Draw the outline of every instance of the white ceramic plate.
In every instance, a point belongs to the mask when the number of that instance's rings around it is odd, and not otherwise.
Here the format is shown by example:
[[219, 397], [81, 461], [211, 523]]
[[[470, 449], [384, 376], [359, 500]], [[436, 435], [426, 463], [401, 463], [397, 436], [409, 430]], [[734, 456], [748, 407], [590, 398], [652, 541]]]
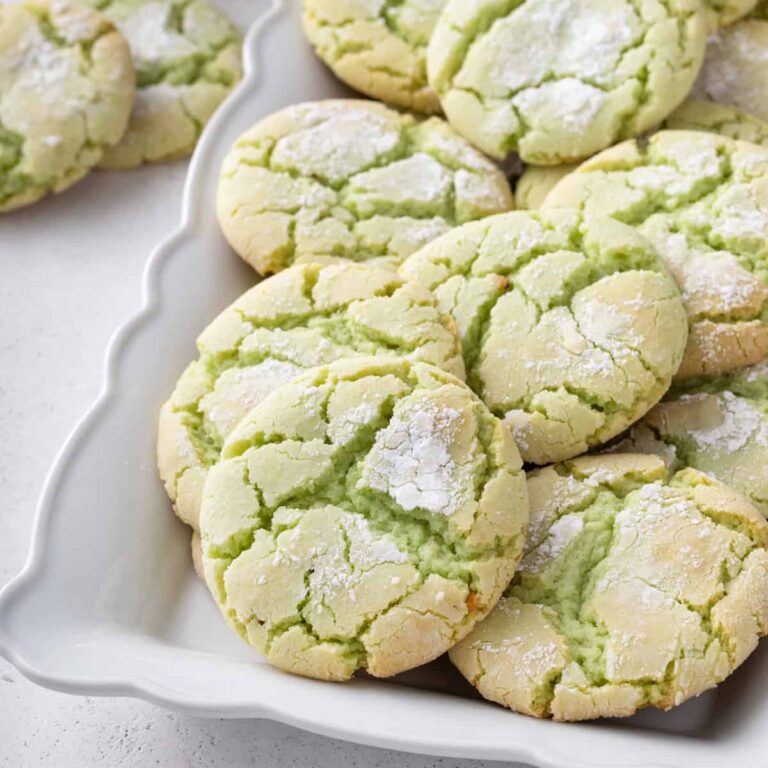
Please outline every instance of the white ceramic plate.
[[194, 352], [194, 338], [210, 319], [254, 281], [254, 274], [230, 252], [218, 230], [214, 210], [216, 181], [222, 157], [236, 136], [259, 118], [289, 103], [348, 94], [315, 59], [301, 36], [297, 0], [260, 0], [255, 8], [262, 14], [246, 40], [247, 79], [208, 127], [193, 159], [186, 188], [182, 226], [152, 255], [145, 274], [145, 308], [119, 331], [107, 352], [105, 392], [71, 435], [50, 472], [39, 506], [32, 550], [24, 571], [0, 594], [0, 652], [29, 678], [45, 686], [76, 694], [136, 696], [187, 713], [209, 716], [271, 718], [328, 735], [388, 747], [438, 755], [516, 760], [560, 768], [584, 766], [630, 767], [721, 766], [737, 758], [742, 766], [767, 765], [768, 733], [764, 692], [768, 685], [768, 655], [763, 648], [722, 688], [669, 714], [647, 713], [625, 722], [564, 725], [521, 717], [479, 700], [444, 660], [385, 684], [363, 678], [343, 686], [298, 679], [269, 668], [226, 628], [190, 565], [188, 530], [175, 520], [156, 474], [154, 455], [156, 413]]

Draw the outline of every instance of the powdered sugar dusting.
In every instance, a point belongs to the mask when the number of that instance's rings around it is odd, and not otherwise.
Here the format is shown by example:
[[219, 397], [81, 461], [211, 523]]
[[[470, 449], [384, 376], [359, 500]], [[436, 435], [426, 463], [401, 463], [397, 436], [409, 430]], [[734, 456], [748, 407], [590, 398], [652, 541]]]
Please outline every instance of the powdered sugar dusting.
[[213, 390], [202, 398], [198, 407], [216, 427], [220, 437], [226, 438], [249, 410], [259, 403], [279, 386], [292, 378], [302, 369], [290, 363], [272, 359], [268, 359], [263, 362], [246, 368], [233, 368], [226, 371], [219, 377]]
[[[742, 449], [750, 442], [755, 442], [761, 446], [768, 446], [768, 422], [763, 414], [747, 399], [740, 397], [729, 391], [724, 391], [718, 395], [720, 420], [691, 431], [687, 434], [699, 449], [708, 449], [728, 453]], [[681, 396], [680, 402], [694, 402], [710, 396], [694, 394]]]
[[547, 538], [535, 549], [525, 556], [520, 566], [522, 572], [533, 575], [543, 572], [551, 562], [561, 556], [570, 543], [582, 532], [584, 525], [582, 517], [575, 514], [570, 514], [562, 517], [551, 526]]
[[409, 511], [420, 508], [436, 514], [452, 515], [470, 499], [474, 490], [469, 469], [456, 463], [450, 450], [464, 417], [459, 410], [441, 405], [431, 400], [414, 403], [397, 413], [386, 428], [378, 432], [374, 446], [365, 463], [361, 484], [389, 494], [403, 509]]
[[542, 125], [553, 122], [562, 125], [568, 132], [575, 133], [585, 130], [595, 118], [607, 100], [606, 93], [575, 78], [566, 78], [553, 82], [544, 84], [536, 88], [523, 91], [512, 99], [513, 104], [529, 121], [537, 125]]

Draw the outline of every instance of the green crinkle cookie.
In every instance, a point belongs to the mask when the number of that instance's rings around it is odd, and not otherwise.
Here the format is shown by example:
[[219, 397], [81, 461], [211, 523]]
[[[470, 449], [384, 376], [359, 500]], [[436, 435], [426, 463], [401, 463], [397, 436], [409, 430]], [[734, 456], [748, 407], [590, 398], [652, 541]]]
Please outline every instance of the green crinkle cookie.
[[762, 361], [768, 350], [768, 149], [708, 133], [681, 131], [661, 131], [645, 142], [629, 141], [593, 157], [563, 179], [547, 197], [543, 207], [573, 206], [593, 215], [609, 215], [634, 226], [654, 244], [679, 283], [692, 328], [685, 357], [677, 375], [678, 379], [717, 374]]
[[653, 453], [662, 457], [673, 470], [691, 467], [710, 474], [746, 496], [768, 518], [768, 363], [764, 363], [734, 373], [704, 380], [695, 380], [676, 387], [614, 447], [612, 451]]
[[84, 176], [102, 157], [106, 149], [117, 142], [125, 130], [134, 96], [134, 75], [127, 43], [106, 18], [90, 9], [62, 0], [38, 0], [21, 4], [0, 4], [0, 211], [7, 211], [35, 202], [49, 192], [60, 192]]
[[720, 683], [749, 656], [768, 629], [768, 523], [741, 495], [692, 468], [670, 476], [658, 456], [622, 455], [583, 458], [529, 474], [530, 516], [524, 557], [510, 586], [491, 615], [449, 653], [453, 662], [483, 696], [521, 713], [564, 720], [627, 716], [646, 706], [668, 709]]
[[218, 191], [218, 217], [225, 235], [236, 252], [262, 274], [276, 272], [294, 263], [342, 258], [393, 266], [423, 245], [458, 224], [513, 208], [513, 198], [504, 174], [436, 117], [422, 121], [369, 101], [333, 100], [293, 106], [265, 118], [240, 137], [225, 159]]
[[242, 74], [240, 33], [216, 8], [204, 0], [80, 0], [98, 9], [113, 21], [129, 42], [136, 70], [137, 86], [136, 100], [127, 130], [121, 141], [105, 154], [100, 166], [108, 168], [129, 168], [148, 162], [159, 162], [187, 155], [192, 152], [203, 128], [216, 109], [241, 78]]
[[231, 434], [206, 482], [200, 519], [205, 578], [230, 625], [274, 665], [294, 673], [329, 680], [345, 680], [361, 667], [381, 678], [423, 664], [445, 652], [491, 610], [513, 574], [521, 553], [528, 509], [526, 483], [520, 458], [509, 431], [460, 380], [433, 366], [394, 358], [368, 358], [341, 361], [314, 369], [278, 389], [251, 412]]
[[463, 379], [464, 371], [459, 342], [452, 319], [438, 311], [434, 297], [419, 286], [407, 285], [393, 273], [348, 263], [328, 266], [299, 265], [255, 286], [223, 312], [200, 336], [197, 343], [200, 356], [184, 372], [171, 397], [161, 410], [158, 441], [158, 461], [161, 477], [181, 519], [197, 529], [201, 491], [210, 466], [218, 460], [221, 445], [248, 411], [276, 388], [308, 368], [344, 358], [365, 355], [394, 354], [435, 364]]
[[683, 103], [664, 123], [662, 127], [667, 129], [703, 131], [717, 134], [741, 141], [746, 141], [768, 147], [768, 123], [756, 117], [724, 104], [693, 99]]
[[511, 424], [524, 460], [538, 464], [570, 458], [615, 436], [649, 410], [665, 393], [682, 357], [687, 335], [686, 318], [677, 288], [650, 244], [631, 228], [610, 219], [591, 218], [569, 209], [539, 213], [515, 212], [460, 227], [412, 256], [401, 268], [402, 275], [434, 290], [441, 308], [453, 315], [461, 336], [468, 381], [495, 414]]
[[[727, 105], [698, 100], [688, 100], [676, 109], [664, 122], [661, 128], [674, 130], [704, 131], [758, 144], [768, 147], [768, 124], [756, 117], [739, 111]], [[528, 166], [518, 181], [515, 191], [516, 206], [520, 209], [536, 210], [542, 206], [547, 196], [562, 179], [577, 168], [577, 163], [557, 166]]]
[[429, 82], [439, 96], [444, 112], [455, 129], [490, 155], [501, 159], [515, 151], [527, 162], [546, 166], [584, 158], [623, 138], [631, 137], [657, 124], [683, 100], [695, 80], [704, 55], [708, 22], [698, 0], [523, 0], [450, 0], [437, 24], [428, 49]]
[[426, 50], [429, 39], [446, 0], [324, 0], [303, 0], [302, 22], [307, 37], [320, 57], [340, 79], [361, 92], [396, 106], [432, 114], [440, 112], [439, 101], [427, 83]]
[[695, 97], [729, 105], [768, 121], [768, 59], [764, 53], [768, 48], [768, 20], [747, 19], [721, 30], [711, 37], [708, 43], [704, 64], [693, 91]]

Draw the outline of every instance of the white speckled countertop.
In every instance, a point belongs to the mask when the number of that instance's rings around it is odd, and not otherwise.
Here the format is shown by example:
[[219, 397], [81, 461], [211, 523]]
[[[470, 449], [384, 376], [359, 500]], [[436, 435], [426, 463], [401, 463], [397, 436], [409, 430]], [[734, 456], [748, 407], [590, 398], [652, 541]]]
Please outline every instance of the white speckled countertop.
[[[20, 570], [26, 556], [35, 504], [45, 475], [62, 441], [100, 390], [103, 352], [114, 330], [139, 307], [142, 270], [151, 250], [177, 224], [187, 163], [183, 162], [122, 173], [95, 173], [67, 193], [0, 219], [0, 411], [4, 414], [0, 452], [0, 486], [4, 491], [0, 514], [0, 585]], [[283, 766], [463, 766], [479, 766], [483, 763], [418, 757], [342, 743], [269, 722], [204, 720], [173, 714], [136, 700], [79, 698], [39, 689], [0, 659], [0, 765], [111, 768], [131, 766]], [[126, 213], [143, 206], [145, 212], [139, 223]]]

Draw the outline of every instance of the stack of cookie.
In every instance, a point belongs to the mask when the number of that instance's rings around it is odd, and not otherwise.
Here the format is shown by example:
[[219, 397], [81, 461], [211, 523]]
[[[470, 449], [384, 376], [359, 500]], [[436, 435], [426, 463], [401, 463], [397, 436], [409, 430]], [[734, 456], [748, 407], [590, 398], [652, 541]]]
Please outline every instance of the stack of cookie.
[[131, 168], [145, 163], [169, 160], [190, 154], [206, 122], [241, 77], [240, 35], [231, 23], [205, 0], [27, 0], [20, 4], [0, 4], [0, 212], [12, 210], [37, 201], [48, 193], [63, 191], [94, 168]]
[[[319, 679], [345, 681], [359, 669], [383, 678], [427, 662], [445, 652], [483, 696], [524, 714], [568, 720], [629, 715], [645, 705], [669, 709], [725, 680], [768, 630], [768, 153], [759, 144], [768, 134], [758, 116], [745, 117], [726, 104], [684, 100], [702, 69], [710, 32], [702, 94], [718, 98], [720, 81], [743, 83], [763, 59], [725, 41], [763, 22], [755, 19], [713, 32], [754, 9], [754, 0], [701, 1], [410, 0], [400, 3], [305, 0], [305, 30], [320, 56], [349, 84], [394, 106], [447, 116], [418, 117], [371, 101], [330, 101], [296, 105], [263, 119], [236, 141], [223, 165], [218, 194], [218, 219], [233, 250], [266, 278], [215, 319], [198, 340], [199, 351], [161, 411], [158, 447], [160, 473], [179, 516], [192, 527], [195, 562], [228, 624], [278, 668]], [[539, 211], [515, 211], [507, 179], [493, 162], [514, 154], [544, 167], [519, 183], [542, 202]], [[649, 137], [631, 138], [665, 121], [665, 129]]]

